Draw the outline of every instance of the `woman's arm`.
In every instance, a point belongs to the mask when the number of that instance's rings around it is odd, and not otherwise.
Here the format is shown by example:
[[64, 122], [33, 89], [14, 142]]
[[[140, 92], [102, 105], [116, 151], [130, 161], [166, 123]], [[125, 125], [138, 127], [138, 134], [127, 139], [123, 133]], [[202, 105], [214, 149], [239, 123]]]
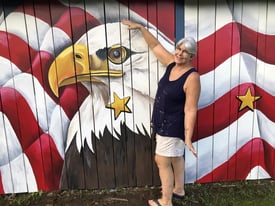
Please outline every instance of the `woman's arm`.
[[157, 58], [163, 65], [167, 66], [174, 61], [174, 56], [164, 48], [158, 40], [158, 39], [153, 36], [145, 27], [138, 23], [133, 22], [128, 20], [124, 20], [121, 22], [129, 27], [129, 29], [138, 29], [142, 33], [143, 37], [148, 45], [149, 47], [153, 52]]
[[197, 154], [192, 144], [192, 138], [195, 124], [197, 115], [198, 102], [200, 94], [201, 87], [200, 86], [200, 78], [198, 73], [193, 71], [187, 79], [184, 89], [186, 94], [186, 100], [184, 110], [185, 115], [184, 119], [185, 118], [184, 122], [185, 122], [184, 128], [185, 136], [185, 143], [188, 149], [197, 157]]

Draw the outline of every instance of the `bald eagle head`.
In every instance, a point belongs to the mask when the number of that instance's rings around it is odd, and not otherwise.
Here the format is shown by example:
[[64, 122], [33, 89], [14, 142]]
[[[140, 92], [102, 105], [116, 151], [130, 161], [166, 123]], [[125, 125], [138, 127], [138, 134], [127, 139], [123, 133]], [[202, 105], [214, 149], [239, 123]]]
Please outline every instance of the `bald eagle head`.
[[[82, 134], [85, 133], [85, 138], [79, 138], [83, 140], [91, 134], [90, 129], [99, 137], [107, 127], [115, 137], [119, 137], [121, 122], [125, 123], [125, 116], [131, 123], [136, 122], [132, 129], [138, 128], [138, 132], [149, 133], [151, 105], [155, 95], [157, 83], [165, 68], [159, 63], [156, 58], [150, 50], [139, 30], [129, 30], [128, 27], [118, 22], [101, 25], [93, 28], [85, 34], [73, 45], [67, 48], [61, 53], [57, 57], [50, 67], [48, 76], [50, 88], [57, 97], [59, 96], [59, 88], [78, 82], [82, 82], [85, 87], [89, 90], [91, 95], [85, 99], [79, 110], [80, 116], [78, 113], [71, 122], [69, 132], [70, 140], [81, 128]], [[105, 117], [110, 116], [110, 108], [115, 115], [111, 119]], [[133, 109], [136, 113], [134, 122], [133, 120]], [[161, 39], [165, 41], [167, 45], [167, 39]], [[171, 49], [174, 46], [170, 43]], [[143, 115], [137, 112], [143, 112]], [[90, 127], [94, 124], [94, 128]]]
[[[108, 24], [98, 26], [90, 30], [81, 37], [74, 45], [70, 46], [60, 53], [50, 67], [48, 76], [50, 88], [56, 96], [59, 96], [59, 88], [71, 84], [78, 82], [102, 82], [109, 85], [108, 80], [115, 81], [117, 77], [123, 77], [125, 80], [125, 84], [130, 83], [130, 78], [134, 77], [138, 77], [139, 81], [136, 81], [134, 89], [148, 94], [149, 88], [140, 80], [145, 80], [149, 77], [156, 77], [157, 72], [158, 74], [157, 78], [162, 75], [163, 69], [161, 65], [157, 65], [157, 59], [150, 51], [140, 32], [136, 30], [128, 30], [127, 26], [120, 23], [108, 23]], [[126, 85], [130, 87], [132, 85]]]

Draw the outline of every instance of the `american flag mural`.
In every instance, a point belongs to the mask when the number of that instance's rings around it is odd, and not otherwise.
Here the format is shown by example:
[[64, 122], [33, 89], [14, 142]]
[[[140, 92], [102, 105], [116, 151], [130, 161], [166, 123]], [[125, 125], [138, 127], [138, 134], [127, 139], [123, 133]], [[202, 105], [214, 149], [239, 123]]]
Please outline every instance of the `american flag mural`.
[[273, 105], [274, 97], [273, 85], [275, 73], [274, 69], [275, 55], [271, 50], [275, 43], [273, 15], [271, 11], [275, 7], [274, 1], [263, 2], [257, 1], [232, 1], [213, 3], [211, 7], [207, 4], [195, 5], [190, 0], [189, 5], [185, 7], [185, 35], [197, 36], [198, 40], [199, 51], [196, 64], [201, 75], [202, 89], [199, 106], [197, 135], [196, 142], [199, 155], [198, 161], [193, 160], [187, 153], [187, 181], [203, 182], [237, 180], [269, 178], [274, 178], [274, 118], [273, 114], [275, 110]]
[[198, 118], [194, 138], [194, 145], [199, 154], [197, 160], [186, 151], [186, 183], [224, 181], [270, 178], [274, 178], [274, 107], [272, 103], [274, 95], [273, 83], [275, 79], [274, 65], [275, 56], [272, 50], [275, 43], [273, 13], [275, 4], [271, 2], [215, 1], [199, 2], [141, 1], [68, 1], [47, 0], [39, 2], [25, 1], [2, 2], [0, 6], [0, 113], [0, 194], [55, 190], [61, 188], [89, 188], [145, 185], [157, 183], [153, 176], [156, 170], [153, 164], [153, 141], [150, 137], [150, 118], [157, 83], [165, 68], [160, 65], [150, 51], [139, 33], [134, 31], [130, 32], [119, 22], [123, 19], [130, 19], [143, 23], [165, 46], [168, 50], [173, 51], [175, 41], [182, 36], [193, 36], [198, 42], [199, 51], [194, 63], [201, 75], [202, 91], [199, 104]]

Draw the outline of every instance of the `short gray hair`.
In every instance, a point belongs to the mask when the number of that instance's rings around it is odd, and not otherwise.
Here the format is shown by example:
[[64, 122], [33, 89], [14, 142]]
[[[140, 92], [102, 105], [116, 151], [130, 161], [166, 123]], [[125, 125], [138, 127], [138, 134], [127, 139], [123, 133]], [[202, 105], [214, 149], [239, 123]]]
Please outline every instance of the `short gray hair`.
[[180, 39], [176, 44], [176, 48], [183, 44], [185, 47], [188, 53], [195, 55], [197, 54], [197, 44], [193, 37], [187, 37]]

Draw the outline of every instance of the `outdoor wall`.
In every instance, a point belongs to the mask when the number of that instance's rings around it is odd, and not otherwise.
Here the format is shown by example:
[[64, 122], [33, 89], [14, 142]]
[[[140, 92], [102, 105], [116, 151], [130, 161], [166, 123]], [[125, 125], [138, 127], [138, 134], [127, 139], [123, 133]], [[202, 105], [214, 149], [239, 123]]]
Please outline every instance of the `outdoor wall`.
[[275, 178], [274, 158], [275, 154], [275, 108], [274, 103], [275, 87], [275, 54], [272, 50], [275, 46], [275, 2], [237, 1], [197, 1], [190, 0], [180, 1], [129, 1], [125, 0], [113, 1], [64, 0], [18, 1], [3, 1], [0, 6], [0, 185], [0, 194], [56, 190], [61, 189], [90, 189], [156, 185], [160, 185], [157, 169], [154, 160], [154, 151], [155, 143], [151, 135], [150, 120], [157, 84], [165, 69], [151, 52], [138, 31], [129, 31], [127, 27], [119, 23], [124, 19], [130, 19], [144, 24], [169, 51], [173, 52], [175, 42], [185, 36], [193, 36], [198, 42], [198, 53], [193, 62], [201, 76], [201, 92], [198, 115], [193, 142], [198, 154], [198, 159], [186, 151], [186, 183], [199, 183], [253, 179]]

